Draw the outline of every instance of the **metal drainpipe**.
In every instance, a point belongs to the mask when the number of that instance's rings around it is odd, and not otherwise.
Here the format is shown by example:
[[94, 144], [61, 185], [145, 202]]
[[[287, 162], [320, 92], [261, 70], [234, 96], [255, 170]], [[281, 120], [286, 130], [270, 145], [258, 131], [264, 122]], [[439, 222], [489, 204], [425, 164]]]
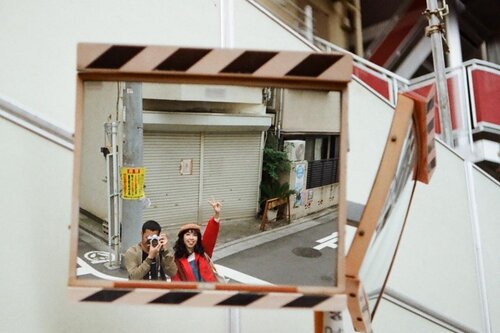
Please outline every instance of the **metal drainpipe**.
[[[110, 254], [108, 263], [104, 265], [109, 269], [116, 269], [120, 267], [120, 241], [119, 232], [120, 228], [119, 213], [119, 194], [120, 196], [119, 187], [118, 153], [117, 146], [117, 132], [118, 122], [113, 122], [111, 123], [106, 123], [105, 128], [106, 134], [110, 134], [111, 138], [111, 152], [106, 157], [108, 189], [108, 245]], [[109, 165], [111, 160], [111, 173]]]
[[431, 43], [436, 80], [436, 84], [439, 106], [439, 110], [441, 129], [441, 135], [444, 142], [451, 147], [454, 147], [451, 120], [449, 100], [445, 72], [445, 65], [442, 41], [443, 26], [439, 16], [444, 14], [444, 9], [447, 8], [445, 1], [443, 0], [443, 8], [438, 8], [437, 0], [427, 0], [428, 9], [424, 12], [427, 16], [429, 21], [429, 25], [426, 30], [426, 34], [431, 38]]
[[279, 91], [280, 91], [280, 95], [279, 97], [280, 99], [278, 111], [278, 115], [277, 134], [277, 138], [279, 139], [281, 136], [282, 123], [283, 119], [284, 106], [285, 92], [285, 88], [280, 88]]

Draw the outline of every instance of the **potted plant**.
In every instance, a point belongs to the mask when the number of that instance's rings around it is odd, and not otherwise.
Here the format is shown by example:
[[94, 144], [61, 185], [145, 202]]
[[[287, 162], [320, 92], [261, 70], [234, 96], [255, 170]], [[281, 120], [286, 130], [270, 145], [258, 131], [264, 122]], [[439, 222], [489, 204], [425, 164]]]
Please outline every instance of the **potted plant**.
[[[280, 182], [280, 179], [283, 174], [290, 172], [291, 166], [291, 161], [289, 160], [286, 152], [279, 150], [278, 139], [273, 134], [269, 134], [266, 143], [263, 153], [262, 177], [260, 189], [260, 210], [262, 214], [267, 200], [273, 199], [285, 199], [296, 192], [291, 190], [288, 182]], [[278, 218], [283, 215], [283, 209], [279, 214], [277, 209], [269, 209], [268, 211], [275, 211], [268, 214], [277, 214]], [[268, 216], [268, 221], [277, 217], [275, 216]]]

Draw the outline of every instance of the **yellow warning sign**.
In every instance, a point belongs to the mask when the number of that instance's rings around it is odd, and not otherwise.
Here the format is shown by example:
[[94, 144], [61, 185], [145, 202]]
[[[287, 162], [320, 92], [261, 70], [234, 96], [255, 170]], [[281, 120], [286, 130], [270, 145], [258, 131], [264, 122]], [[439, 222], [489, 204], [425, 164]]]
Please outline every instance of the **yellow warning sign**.
[[144, 185], [145, 167], [130, 168], [132, 167], [121, 167], [122, 193], [122, 199], [140, 199], [144, 197]]

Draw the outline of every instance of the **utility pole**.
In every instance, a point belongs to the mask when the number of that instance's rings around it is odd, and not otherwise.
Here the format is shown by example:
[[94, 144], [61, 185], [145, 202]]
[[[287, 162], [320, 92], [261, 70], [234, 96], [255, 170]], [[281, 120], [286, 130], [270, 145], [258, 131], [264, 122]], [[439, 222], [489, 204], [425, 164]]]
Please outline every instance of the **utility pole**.
[[444, 16], [448, 15], [448, 9], [445, 0], [443, 0], [443, 7], [439, 9], [437, 0], [427, 0], [427, 10], [422, 14], [426, 15], [429, 21], [429, 25], [426, 29], [426, 36], [431, 37], [431, 44], [436, 81], [436, 85], [439, 105], [439, 111], [441, 130], [441, 136], [444, 142], [451, 147], [454, 147], [451, 123], [451, 118], [449, 100], [447, 86], [447, 82], [445, 74], [445, 62], [442, 42], [445, 38]]
[[[143, 108], [142, 99], [142, 84], [137, 82], [126, 82], [123, 94], [124, 116], [123, 168], [143, 168], [143, 129], [142, 112]], [[123, 253], [130, 247], [138, 243], [140, 239], [142, 224], [142, 201], [138, 198], [126, 199], [122, 201], [122, 221], [121, 244], [121, 253]]]

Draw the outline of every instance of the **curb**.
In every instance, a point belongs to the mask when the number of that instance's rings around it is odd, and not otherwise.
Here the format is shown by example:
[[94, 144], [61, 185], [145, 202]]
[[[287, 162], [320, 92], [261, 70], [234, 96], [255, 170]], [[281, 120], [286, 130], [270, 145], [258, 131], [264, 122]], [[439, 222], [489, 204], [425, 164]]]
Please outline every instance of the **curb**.
[[213, 254], [213, 260], [215, 261], [234, 254], [254, 247], [304, 230], [331, 221], [330, 215], [335, 215], [332, 217], [337, 218], [336, 214], [338, 211], [336, 206], [331, 208], [328, 208], [320, 212], [303, 217], [285, 226], [251, 235], [240, 239], [228, 242], [216, 247]]

